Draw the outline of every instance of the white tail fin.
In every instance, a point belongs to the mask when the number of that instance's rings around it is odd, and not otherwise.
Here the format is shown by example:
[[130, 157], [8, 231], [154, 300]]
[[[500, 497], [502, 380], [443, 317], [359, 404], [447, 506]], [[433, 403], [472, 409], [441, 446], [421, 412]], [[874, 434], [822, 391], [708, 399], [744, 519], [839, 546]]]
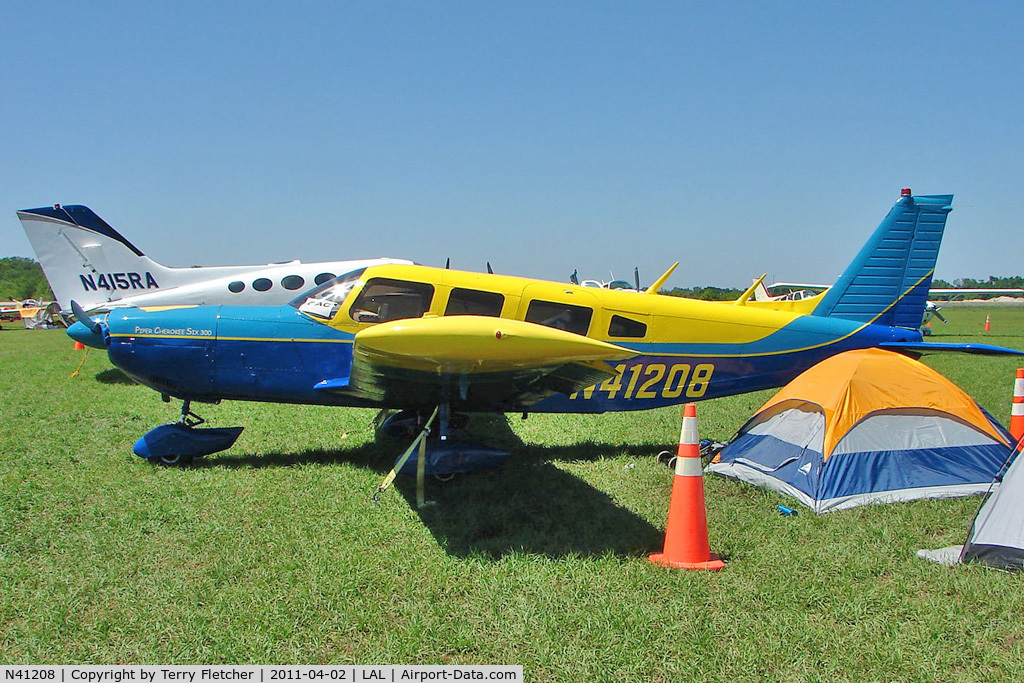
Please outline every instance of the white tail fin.
[[754, 285], [754, 290], [753, 297], [755, 301], [771, 301], [773, 298], [768, 291], [763, 282], [764, 280], [764, 275], [760, 278], [753, 278], [752, 282]]
[[87, 207], [79, 205], [56, 206], [18, 211], [19, 218], [62, 310], [69, 310], [72, 298], [89, 312], [125, 306], [209, 305], [282, 305], [294, 298], [300, 291], [354, 270], [384, 263], [412, 263], [406, 260], [385, 258], [307, 263], [292, 261], [254, 265], [190, 267], [167, 267], [153, 261]]
[[170, 270], [151, 260], [88, 208], [80, 205], [56, 206], [18, 211], [18, 216], [43, 269], [45, 275], [62, 309], [67, 310], [73, 297], [88, 310], [123, 297], [161, 289]]

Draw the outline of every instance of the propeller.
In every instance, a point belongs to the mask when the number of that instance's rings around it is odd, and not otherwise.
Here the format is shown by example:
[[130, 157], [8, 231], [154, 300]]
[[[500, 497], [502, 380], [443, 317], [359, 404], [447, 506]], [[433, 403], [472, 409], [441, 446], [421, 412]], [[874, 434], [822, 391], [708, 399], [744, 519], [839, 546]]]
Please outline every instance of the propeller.
[[93, 320], [86, 312], [76, 301], [72, 300], [71, 305], [72, 311], [75, 318], [89, 329], [92, 333], [99, 334], [101, 330], [101, 326], [99, 322]]
[[635, 287], [638, 292], [641, 291], [639, 271], [637, 266], [636, 268], [635, 266], [634, 271]]
[[77, 301], [71, 301], [72, 315], [78, 320], [67, 328], [67, 334], [73, 339], [87, 346], [103, 349], [109, 345], [109, 334], [102, 323], [91, 318]]

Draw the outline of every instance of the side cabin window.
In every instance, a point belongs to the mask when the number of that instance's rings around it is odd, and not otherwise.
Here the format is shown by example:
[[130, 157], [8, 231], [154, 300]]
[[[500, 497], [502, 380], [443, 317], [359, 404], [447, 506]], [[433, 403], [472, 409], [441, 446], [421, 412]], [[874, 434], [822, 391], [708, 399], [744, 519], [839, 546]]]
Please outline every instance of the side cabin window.
[[472, 315], [499, 317], [504, 303], [504, 295], [497, 293], [459, 288], [454, 288], [451, 292], [444, 314], [445, 316]]
[[647, 324], [618, 315], [612, 315], [608, 333], [610, 337], [629, 338], [642, 338], [646, 336], [647, 330]]
[[351, 318], [358, 322], [384, 322], [401, 319], [422, 317], [430, 306], [434, 290], [432, 285], [421, 283], [379, 278], [369, 280], [352, 306], [350, 313]]
[[568, 304], [535, 300], [530, 302], [525, 319], [526, 321], [586, 336], [593, 313], [591, 308]]

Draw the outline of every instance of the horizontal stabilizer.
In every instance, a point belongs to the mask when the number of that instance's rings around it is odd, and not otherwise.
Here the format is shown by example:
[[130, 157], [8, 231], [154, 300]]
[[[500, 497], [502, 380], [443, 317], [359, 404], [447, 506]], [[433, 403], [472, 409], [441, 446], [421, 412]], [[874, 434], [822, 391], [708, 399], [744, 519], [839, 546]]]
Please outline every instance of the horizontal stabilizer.
[[942, 352], [957, 352], [978, 355], [1007, 355], [1024, 356], [1024, 351], [984, 344], [964, 343], [901, 342], [882, 342], [878, 347], [902, 353], [920, 354]]

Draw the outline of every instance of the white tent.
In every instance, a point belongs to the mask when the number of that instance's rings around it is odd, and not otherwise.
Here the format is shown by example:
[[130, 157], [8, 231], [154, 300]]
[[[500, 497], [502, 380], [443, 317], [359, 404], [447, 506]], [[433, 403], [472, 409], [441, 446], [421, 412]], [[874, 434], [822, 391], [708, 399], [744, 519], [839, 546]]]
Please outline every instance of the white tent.
[[981, 507], [972, 525], [960, 556], [961, 562], [976, 561], [1005, 569], [1024, 569], [1024, 458], [1016, 457], [1003, 476], [1001, 484], [990, 494]]
[[940, 564], [951, 565], [972, 561], [987, 564], [1000, 569], [1024, 569], [1024, 458], [1019, 457], [1020, 443], [1014, 452], [1018, 457], [1011, 460], [1002, 475], [998, 475], [974, 520], [964, 544], [933, 550], [919, 550], [917, 556]]

